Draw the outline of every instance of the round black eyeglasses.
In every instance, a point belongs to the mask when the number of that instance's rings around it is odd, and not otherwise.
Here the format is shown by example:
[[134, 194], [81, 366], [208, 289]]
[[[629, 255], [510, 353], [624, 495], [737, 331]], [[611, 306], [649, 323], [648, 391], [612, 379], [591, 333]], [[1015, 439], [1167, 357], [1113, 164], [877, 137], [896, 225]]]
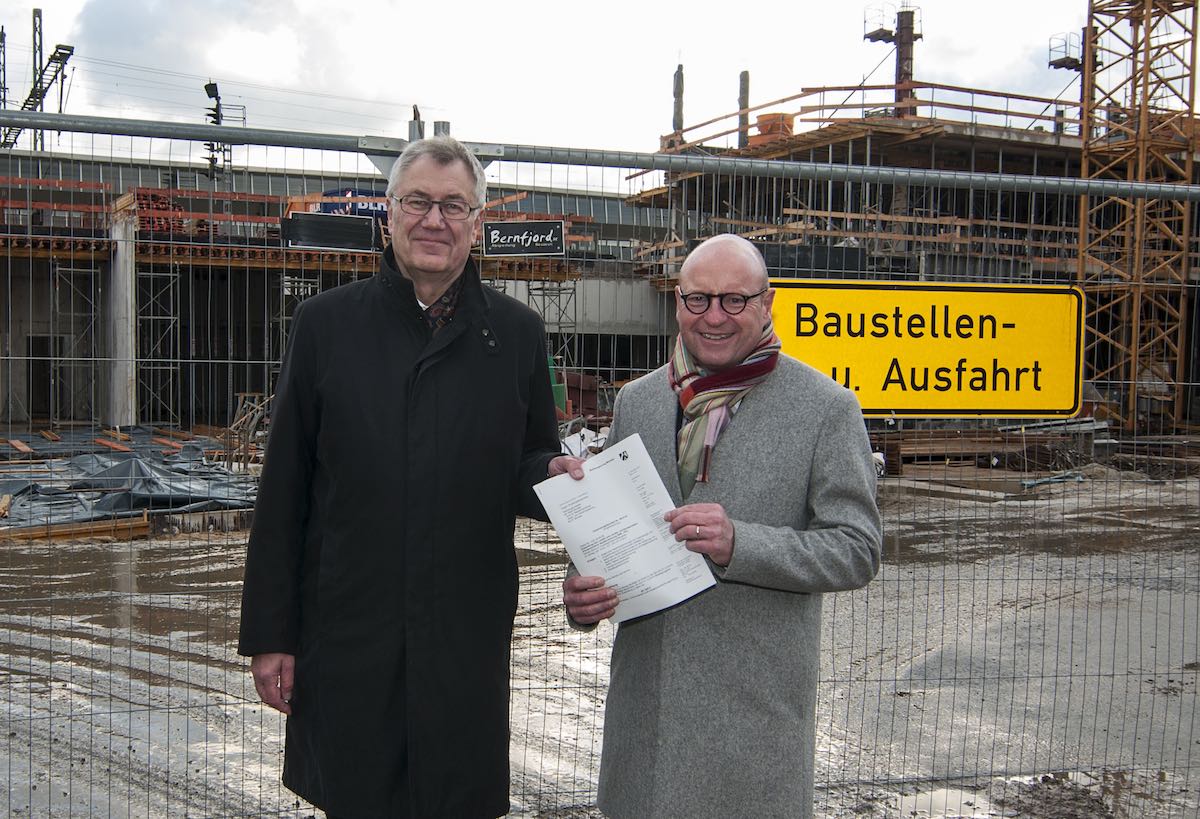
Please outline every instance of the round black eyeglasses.
[[688, 311], [697, 315], [703, 314], [709, 309], [712, 299], [717, 299], [723, 311], [730, 315], [737, 315], [744, 311], [749, 301], [765, 293], [770, 288], [764, 288], [756, 293], [748, 295], [737, 293], [719, 293], [711, 294], [700, 292], [680, 293], [680, 298]]

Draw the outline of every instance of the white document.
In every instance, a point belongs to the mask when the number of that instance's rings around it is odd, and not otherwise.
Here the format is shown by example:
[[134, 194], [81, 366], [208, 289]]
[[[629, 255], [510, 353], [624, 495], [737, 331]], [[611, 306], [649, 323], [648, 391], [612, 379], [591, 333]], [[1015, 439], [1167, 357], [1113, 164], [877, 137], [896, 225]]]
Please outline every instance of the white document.
[[616, 590], [620, 600], [612, 620], [618, 622], [652, 613], [679, 603], [716, 584], [703, 556], [687, 550], [682, 542], [676, 540], [663, 516], [674, 505], [639, 436], [635, 435], [584, 462], [585, 479], [577, 481], [565, 474], [551, 478], [534, 487], [578, 571], [583, 575], [604, 577], [606, 584]]

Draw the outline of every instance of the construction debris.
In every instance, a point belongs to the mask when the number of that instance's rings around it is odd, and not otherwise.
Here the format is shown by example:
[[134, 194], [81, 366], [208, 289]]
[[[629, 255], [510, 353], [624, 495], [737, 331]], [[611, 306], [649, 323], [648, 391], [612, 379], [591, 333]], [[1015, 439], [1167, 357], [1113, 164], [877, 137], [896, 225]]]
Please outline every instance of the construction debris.
[[13, 538], [118, 535], [129, 537], [149, 533], [147, 515], [252, 509], [256, 490], [254, 477], [232, 472], [209, 455], [226, 451], [216, 441], [191, 436], [180, 442], [164, 437], [171, 431], [134, 428], [121, 432], [127, 443], [120, 443], [83, 428], [64, 431], [55, 442], [44, 444], [37, 453], [46, 460], [14, 459], [0, 462], [0, 517], [8, 526], [0, 526], [0, 539]]

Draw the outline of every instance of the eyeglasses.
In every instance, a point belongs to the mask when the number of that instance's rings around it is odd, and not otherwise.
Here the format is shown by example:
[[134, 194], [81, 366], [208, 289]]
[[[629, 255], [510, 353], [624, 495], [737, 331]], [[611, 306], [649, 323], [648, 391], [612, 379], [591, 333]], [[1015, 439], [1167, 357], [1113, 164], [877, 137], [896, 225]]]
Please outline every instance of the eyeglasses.
[[762, 295], [769, 288], [764, 288], [756, 293], [748, 295], [737, 293], [721, 293], [711, 294], [700, 292], [684, 293], [680, 292], [680, 297], [684, 305], [689, 312], [698, 315], [704, 314], [709, 309], [712, 299], [717, 299], [722, 309], [729, 315], [737, 315], [744, 311], [750, 300]]
[[471, 206], [460, 200], [435, 200], [416, 194], [409, 194], [401, 197], [390, 195], [389, 198], [397, 202], [403, 212], [415, 216], [424, 216], [432, 210], [433, 206], [437, 205], [442, 216], [448, 220], [459, 221], [466, 220], [478, 207]]

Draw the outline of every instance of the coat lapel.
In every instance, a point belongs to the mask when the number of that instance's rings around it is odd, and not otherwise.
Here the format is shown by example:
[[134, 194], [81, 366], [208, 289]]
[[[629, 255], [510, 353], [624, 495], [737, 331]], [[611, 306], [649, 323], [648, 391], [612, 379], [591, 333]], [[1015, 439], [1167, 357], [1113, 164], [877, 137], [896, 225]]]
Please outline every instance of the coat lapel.
[[646, 430], [642, 431], [644, 442], [651, 457], [658, 467], [664, 483], [675, 505], [679, 506], [684, 503], [679, 479], [676, 452], [676, 409], [678, 400], [667, 379], [666, 369], [662, 368], [656, 376], [656, 386], [652, 399], [652, 406], [638, 413], [639, 416], [651, 419], [652, 423]]
[[415, 365], [415, 370], [418, 375], [431, 364], [443, 356], [446, 350], [480, 319], [484, 318], [487, 311], [487, 305], [481, 282], [473, 259], [469, 258], [462, 274], [464, 280], [453, 319], [432, 337], [421, 352]]

